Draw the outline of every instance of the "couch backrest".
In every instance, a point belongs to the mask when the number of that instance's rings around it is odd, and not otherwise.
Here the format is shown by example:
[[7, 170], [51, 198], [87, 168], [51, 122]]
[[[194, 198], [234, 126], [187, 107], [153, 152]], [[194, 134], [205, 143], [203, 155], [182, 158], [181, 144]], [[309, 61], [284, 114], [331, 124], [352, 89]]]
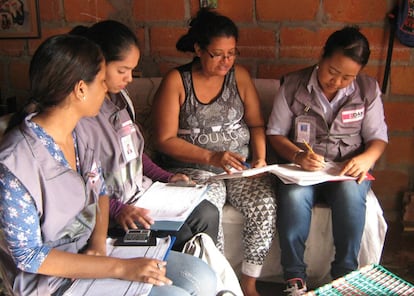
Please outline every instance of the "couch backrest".
[[[127, 88], [135, 107], [136, 116], [137, 122], [141, 125], [146, 141], [146, 151], [151, 157], [155, 158], [155, 150], [152, 142], [153, 132], [152, 134], [151, 111], [153, 98], [158, 88], [161, 81], [161, 77], [155, 77], [151, 78], [134, 78]], [[275, 79], [252, 79], [255, 85], [260, 99], [262, 112], [267, 123], [267, 121], [271, 111], [274, 97], [280, 85], [280, 81]]]
[[[156, 156], [152, 141], [153, 132], [152, 134], [151, 111], [153, 98], [160, 84], [162, 77], [154, 77], [152, 78], [134, 78], [127, 88], [135, 107], [137, 122], [141, 125], [146, 141], [146, 152], [152, 157]], [[273, 79], [253, 79], [254, 83], [258, 92], [259, 98], [260, 99], [262, 112], [265, 119], [267, 121], [269, 115], [272, 107], [272, 103], [276, 92], [280, 85], [279, 80]], [[0, 139], [7, 125], [9, 116], [2, 116], [0, 119]]]

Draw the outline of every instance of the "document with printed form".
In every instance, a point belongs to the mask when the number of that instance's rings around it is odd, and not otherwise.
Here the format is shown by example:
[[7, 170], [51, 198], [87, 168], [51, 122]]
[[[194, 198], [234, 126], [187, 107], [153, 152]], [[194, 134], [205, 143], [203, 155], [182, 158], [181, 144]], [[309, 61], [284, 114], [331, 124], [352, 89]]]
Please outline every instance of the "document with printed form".
[[[140, 282], [134, 282], [116, 279], [105, 278], [103, 279], [78, 279], [74, 281], [68, 290], [66, 290], [63, 296], [111, 296], [115, 295], [130, 296], [140, 295], [141, 296], [148, 295], [152, 289], [152, 284]], [[162, 238], [157, 238], [157, 242], [156, 246], [114, 246], [113, 239], [107, 239], [107, 253], [109, 257], [126, 258], [135, 258], [139, 257], [154, 258], [161, 260], [165, 260], [168, 253], [172, 246], [172, 238], [169, 236]]]
[[151, 218], [153, 218], [155, 222], [150, 228], [153, 230], [178, 231], [196, 206], [204, 199], [204, 195], [207, 189], [207, 185], [199, 185], [192, 187], [169, 186], [168, 183], [155, 182], [138, 200], [134, 205], [138, 207], [149, 209]]
[[[326, 162], [324, 168], [319, 171], [306, 171], [294, 164], [276, 164], [258, 168], [248, 169], [241, 171], [234, 171], [230, 174], [225, 173], [210, 177], [210, 179], [226, 179], [233, 178], [248, 177], [264, 173], [271, 173], [276, 175], [280, 180], [286, 184], [297, 184], [303, 186], [312, 185], [329, 181], [336, 181], [355, 180], [358, 178], [343, 175], [339, 175], [343, 164], [334, 162]], [[371, 175], [367, 173], [366, 180], [372, 180], [375, 178]]]

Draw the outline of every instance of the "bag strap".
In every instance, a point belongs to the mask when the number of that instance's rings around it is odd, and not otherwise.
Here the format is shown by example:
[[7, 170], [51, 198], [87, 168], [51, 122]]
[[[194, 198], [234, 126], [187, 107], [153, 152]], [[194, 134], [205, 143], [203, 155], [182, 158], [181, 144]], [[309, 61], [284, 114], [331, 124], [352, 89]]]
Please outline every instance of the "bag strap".
[[201, 235], [198, 235], [197, 238], [198, 243], [199, 241], [200, 249], [199, 257], [201, 260], [204, 256], [205, 248], [203, 240]]
[[223, 290], [219, 291], [216, 295], [217, 296], [238, 296], [235, 293], [229, 290]]
[[388, 83], [391, 64], [393, 48], [395, 36], [395, 34], [397, 26], [397, 17], [399, 5], [398, 6], [398, 2], [393, 9], [388, 15], [388, 19], [390, 27], [390, 30], [388, 44], [387, 55], [384, 73], [384, 75], [382, 87], [382, 93], [385, 94], [387, 89]]

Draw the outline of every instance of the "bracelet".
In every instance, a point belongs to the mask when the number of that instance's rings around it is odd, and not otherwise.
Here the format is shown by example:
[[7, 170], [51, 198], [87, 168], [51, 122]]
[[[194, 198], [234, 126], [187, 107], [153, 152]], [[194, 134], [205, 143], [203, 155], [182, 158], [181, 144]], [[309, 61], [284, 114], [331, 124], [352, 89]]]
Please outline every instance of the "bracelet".
[[295, 151], [294, 153], [292, 162], [295, 164], [297, 164], [296, 161], [297, 156], [301, 153], [305, 151], [304, 150], [300, 150], [302, 149]]

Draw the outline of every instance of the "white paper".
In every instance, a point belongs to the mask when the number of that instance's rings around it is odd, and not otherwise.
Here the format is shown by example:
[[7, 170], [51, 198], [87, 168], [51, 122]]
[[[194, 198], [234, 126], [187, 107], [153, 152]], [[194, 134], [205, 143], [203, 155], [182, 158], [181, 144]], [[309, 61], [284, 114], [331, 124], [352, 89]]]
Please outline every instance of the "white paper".
[[[218, 179], [225, 179], [247, 177], [268, 172], [276, 175], [286, 184], [296, 184], [304, 186], [317, 184], [329, 181], [336, 181], [355, 180], [358, 178], [343, 175], [341, 176], [338, 175], [342, 168], [342, 163], [326, 162], [324, 168], [319, 171], [306, 171], [294, 164], [282, 164], [278, 165], [276, 164], [258, 168], [248, 169], [241, 171], [235, 171], [230, 174], [223, 173], [210, 177], [211, 180]], [[373, 179], [372, 175], [367, 175], [368, 179]]]
[[[75, 280], [69, 289], [65, 291], [64, 296], [105, 296], [122, 295], [126, 296], [145, 295], [149, 295], [153, 284], [138, 282], [134, 282], [116, 279], [106, 278], [108, 279], [79, 279]], [[122, 258], [133, 258], [140, 257], [155, 258], [163, 261], [171, 246], [171, 237], [168, 236], [164, 238], [157, 238], [157, 246], [114, 246], [113, 244], [114, 240], [108, 239], [107, 249], [108, 247], [108, 256]]]
[[150, 215], [154, 220], [180, 221], [185, 221], [195, 207], [204, 199], [204, 194], [207, 189], [207, 185], [198, 185], [195, 187], [188, 187], [170, 186], [166, 183], [159, 182], [155, 182], [138, 200], [135, 204], [135, 206], [143, 208], [150, 209]]

